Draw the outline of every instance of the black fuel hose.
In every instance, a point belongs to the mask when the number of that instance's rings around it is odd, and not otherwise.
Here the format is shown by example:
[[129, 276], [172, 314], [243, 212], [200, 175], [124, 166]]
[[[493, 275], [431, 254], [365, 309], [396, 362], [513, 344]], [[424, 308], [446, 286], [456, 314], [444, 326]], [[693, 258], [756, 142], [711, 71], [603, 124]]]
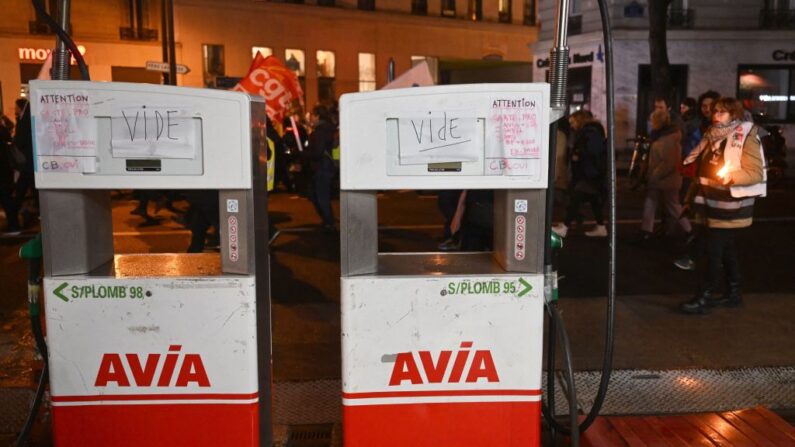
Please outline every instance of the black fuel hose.
[[[20, 447], [27, 445], [34, 423], [39, 411], [48, 379], [48, 351], [41, 324], [39, 296], [41, 281], [41, 257], [37, 257], [21, 256], [26, 259], [28, 267], [28, 299], [29, 313], [32, 331], [37, 348], [43, 359], [43, 367], [38, 382], [33, 402], [27, 418], [14, 444], [15, 446]], [[36, 243], [40, 244], [40, 235], [29, 243]]]
[[[597, 417], [605, 400], [612, 371], [612, 364], [614, 349], [616, 253], [616, 180], [615, 157], [615, 119], [612, 36], [607, 0], [598, 0], [605, 48], [606, 103], [607, 121], [608, 166], [609, 208], [609, 264], [605, 340], [605, 348], [603, 356], [602, 371], [598, 390], [593, 405], [582, 423], [568, 427], [554, 419], [554, 399], [549, 399], [547, 405], [542, 405], [542, 410], [551, 428], [572, 437], [572, 443], [578, 434], [587, 430]], [[555, 343], [548, 340], [548, 376], [555, 377], [549, 371], [555, 367]], [[550, 312], [550, 318], [560, 318], [555, 324], [560, 325], [562, 321], [554, 303], [548, 305]], [[576, 407], [576, 402], [571, 402], [575, 396], [573, 376], [570, 381], [570, 408]], [[571, 355], [565, 342], [563, 348], [567, 363], [567, 370]], [[570, 419], [576, 421], [576, 410], [571, 410]], [[549, 390], [554, 389], [554, 381], [547, 385]], [[550, 331], [549, 338], [557, 336]], [[551, 214], [552, 210], [548, 208], [547, 213]], [[551, 223], [547, 223], [548, 229]]]
[[32, 4], [39, 16], [43, 18], [50, 28], [66, 46], [71, 54], [75, 59], [81, 74], [82, 80], [90, 80], [88, 68], [86, 63], [82, 55], [79, 51], [74, 41], [69, 35], [47, 12], [41, 0], [32, 0]]

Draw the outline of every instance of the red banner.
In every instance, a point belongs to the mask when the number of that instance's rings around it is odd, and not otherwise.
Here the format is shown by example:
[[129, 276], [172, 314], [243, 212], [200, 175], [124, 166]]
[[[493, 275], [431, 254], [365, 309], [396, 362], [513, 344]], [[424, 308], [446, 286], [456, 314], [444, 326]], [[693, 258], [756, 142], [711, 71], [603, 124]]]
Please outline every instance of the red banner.
[[290, 71], [283, 63], [273, 56], [264, 57], [258, 52], [247, 74], [233, 89], [233, 90], [261, 96], [265, 98], [267, 115], [276, 127], [280, 128], [284, 118], [295, 102], [303, 105], [303, 93], [299, 82], [294, 72]]

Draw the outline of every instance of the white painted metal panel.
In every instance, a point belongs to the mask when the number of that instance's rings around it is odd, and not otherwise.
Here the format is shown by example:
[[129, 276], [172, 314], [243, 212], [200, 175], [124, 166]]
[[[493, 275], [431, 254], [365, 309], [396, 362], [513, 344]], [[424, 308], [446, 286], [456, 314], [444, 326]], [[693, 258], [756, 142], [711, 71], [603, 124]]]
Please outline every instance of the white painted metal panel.
[[[51, 372], [50, 376], [51, 392], [58, 405], [94, 404], [101, 399], [107, 404], [136, 404], [136, 396], [148, 396], [144, 403], [188, 402], [192, 394], [202, 400], [215, 399], [220, 403], [248, 403], [257, 399], [257, 356], [255, 293], [255, 279], [251, 277], [219, 277], [111, 278], [62, 277], [44, 279], [46, 319]], [[171, 371], [166, 366], [168, 355], [175, 355]], [[113, 396], [133, 396], [121, 401]], [[155, 364], [154, 372], [145, 370]], [[190, 354], [193, 364], [186, 364]], [[178, 380], [181, 374], [185, 380], [182, 384]], [[199, 372], [200, 362], [205, 374]], [[240, 395], [250, 395], [241, 400]]]
[[[31, 81], [31, 102], [37, 187], [41, 189], [113, 189], [124, 188], [147, 189], [251, 189], [251, 103], [258, 100], [240, 92], [128, 83], [70, 81]], [[159, 169], [131, 169], [128, 160], [160, 160]]]
[[[342, 95], [340, 108], [341, 186], [343, 190], [427, 189], [516, 189], [546, 188], [547, 176], [549, 112], [549, 85], [545, 83], [486, 84], [421, 87]], [[429, 165], [416, 156], [421, 153], [432, 154], [437, 150], [444, 151], [443, 160], [449, 160], [451, 144], [460, 144], [463, 149], [459, 169]], [[455, 136], [473, 134], [475, 141], [455, 140]], [[456, 126], [471, 126], [476, 128], [451, 130]], [[472, 161], [472, 143], [478, 158]], [[433, 148], [426, 143], [435, 138]]]
[[[342, 386], [345, 405], [366, 405], [432, 402], [533, 401], [540, 397], [543, 329], [543, 277], [539, 275], [471, 275], [467, 276], [357, 277], [342, 278]], [[460, 378], [454, 371], [460, 354], [463, 361], [465, 351], [467, 355], [460, 369]], [[408, 380], [414, 365], [418, 369], [414, 380]]]

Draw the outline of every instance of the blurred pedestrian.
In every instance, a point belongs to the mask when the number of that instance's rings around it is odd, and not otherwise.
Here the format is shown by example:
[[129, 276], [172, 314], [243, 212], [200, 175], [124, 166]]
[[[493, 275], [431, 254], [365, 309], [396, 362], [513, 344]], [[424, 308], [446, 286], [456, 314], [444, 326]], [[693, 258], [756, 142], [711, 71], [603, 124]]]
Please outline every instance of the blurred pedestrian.
[[[23, 98], [18, 98], [15, 103], [16, 122], [14, 136], [14, 144], [19, 151], [24, 155], [25, 161], [24, 165], [18, 169], [19, 174], [17, 180], [14, 190], [14, 206], [22, 213], [24, 226], [32, 226], [38, 217], [38, 199], [35, 187], [33, 156], [33, 146], [30, 107], [27, 99]], [[25, 207], [25, 201], [29, 193], [32, 195], [32, 204]]]
[[[459, 199], [463, 190], [440, 190], [437, 194], [437, 205], [444, 219], [443, 240], [438, 246], [439, 251], [455, 251], [460, 249], [461, 245], [460, 234], [458, 224], [454, 225], [454, 220], [459, 204]], [[461, 206], [465, 206], [462, 202]]]
[[[691, 232], [691, 226], [687, 218], [681, 217], [682, 209], [679, 198], [679, 192], [682, 180], [677, 168], [681, 161], [681, 132], [671, 123], [668, 111], [657, 109], [651, 115], [652, 131], [647, 180], [646, 196], [644, 202], [643, 213], [639, 238], [639, 243], [648, 240], [652, 237], [655, 215], [660, 200], [668, 217], [665, 221], [671, 228], [676, 222], [687, 235]], [[668, 228], [666, 233], [670, 233], [672, 229]]]
[[203, 252], [207, 244], [208, 232], [211, 226], [215, 229], [215, 241], [212, 245], [217, 245], [220, 233], [219, 200], [219, 194], [217, 190], [189, 190], [184, 193], [189, 203], [189, 208], [187, 214], [188, 226], [191, 232], [191, 240], [187, 252], [190, 253], [199, 253]]
[[309, 197], [322, 221], [323, 228], [327, 231], [336, 231], [331, 205], [332, 185], [335, 170], [332, 155], [334, 144], [336, 128], [333, 118], [327, 108], [322, 105], [316, 105], [312, 110], [310, 117], [312, 128], [307, 149], [305, 153], [307, 162], [312, 176], [311, 186]]
[[[680, 305], [681, 311], [688, 314], [704, 314], [709, 308], [717, 306], [737, 307], [742, 305], [740, 286], [741, 277], [735, 239], [740, 231], [751, 226], [755, 199], [766, 194], [763, 150], [758, 135], [758, 129], [752, 122], [742, 121], [743, 111], [741, 104], [735, 98], [720, 98], [713, 103], [712, 125], [702, 140], [684, 162], [685, 165], [695, 164], [697, 169], [697, 180], [690, 189], [688, 205], [692, 210], [695, 219], [704, 223], [706, 230], [706, 254], [699, 259], [698, 268], [704, 272], [703, 280], [694, 298]], [[716, 294], [720, 287], [721, 269], [726, 277], [723, 298], [717, 298]]]
[[14, 124], [8, 117], [2, 116], [0, 119], [0, 203], [6, 215], [6, 227], [3, 234], [10, 235], [15, 235], [20, 233], [20, 227], [18, 219], [18, 211], [13, 196], [15, 171], [25, 161], [19, 159], [17, 155], [21, 155], [14, 146], [12, 132]]
[[588, 237], [607, 237], [607, 232], [603, 217], [603, 207], [605, 202], [606, 184], [606, 171], [607, 151], [604, 128], [593, 116], [591, 112], [586, 110], [581, 110], [572, 114], [569, 118], [569, 122], [574, 133], [574, 141], [570, 158], [572, 191], [564, 222], [554, 226], [553, 230], [562, 237], [566, 237], [570, 226], [576, 221], [580, 225], [583, 219], [579, 209], [584, 201], [590, 204], [597, 225], [591, 230], [584, 233]]
[[703, 135], [712, 124], [712, 112], [713, 108], [712, 106], [715, 101], [720, 98], [720, 94], [717, 91], [709, 90], [700, 95], [698, 98], [698, 105], [700, 112], [700, 116], [701, 122], [700, 129]]

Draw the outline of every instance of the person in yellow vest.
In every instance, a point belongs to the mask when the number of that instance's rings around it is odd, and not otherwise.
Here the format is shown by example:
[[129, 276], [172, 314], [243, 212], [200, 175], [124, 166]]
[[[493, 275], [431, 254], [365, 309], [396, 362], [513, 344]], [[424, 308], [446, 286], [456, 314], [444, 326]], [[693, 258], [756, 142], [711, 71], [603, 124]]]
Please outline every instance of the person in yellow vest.
[[[712, 104], [712, 124], [699, 144], [682, 163], [686, 166], [696, 163], [696, 176], [688, 194], [687, 206], [692, 210], [695, 222], [702, 224], [706, 230], [706, 263], [698, 263], [705, 275], [702, 284], [694, 298], [681, 304], [680, 311], [689, 314], [705, 314], [709, 308], [718, 306], [737, 307], [742, 305], [740, 290], [740, 271], [735, 238], [740, 231], [751, 226], [755, 199], [766, 195], [765, 161], [757, 127], [751, 122], [743, 121], [743, 107], [735, 98], [720, 98]], [[722, 299], [714, 296], [720, 286], [721, 269], [725, 275], [725, 288]]]

